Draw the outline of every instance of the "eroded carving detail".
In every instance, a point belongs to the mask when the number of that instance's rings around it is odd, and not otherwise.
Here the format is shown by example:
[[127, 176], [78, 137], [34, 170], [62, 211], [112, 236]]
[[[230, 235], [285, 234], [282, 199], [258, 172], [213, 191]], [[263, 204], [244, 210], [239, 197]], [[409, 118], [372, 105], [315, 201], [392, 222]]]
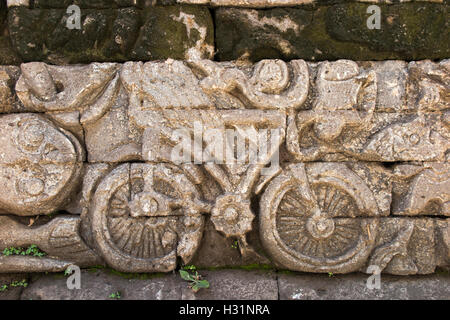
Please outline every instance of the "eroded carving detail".
[[[395, 256], [399, 256], [409, 260], [407, 264], [408, 268], [400, 268], [396, 272], [401, 272], [405, 274], [416, 274], [418, 270], [414, 263], [410, 257], [408, 257], [408, 249], [407, 247], [414, 229], [414, 222], [409, 220], [399, 221], [402, 227], [397, 236], [393, 241], [376, 248], [370, 258], [368, 265], [374, 265], [379, 267], [381, 271], [385, 269]], [[395, 266], [390, 266], [391, 272], [395, 270]]]
[[[0, 257], [0, 272], [13, 272], [17, 268], [22, 268], [19, 272], [31, 272], [40, 271], [35, 268], [41, 263], [48, 270], [62, 271], [56, 269], [73, 264], [80, 266], [90, 266], [102, 263], [100, 259], [93, 250], [88, 247], [80, 236], [79, 229], [81, 218], [74, 216], [68, 216], [58, 217], [41, 226], [35, 227], [29, 227], [7, 216], [0, 216], [0, 250], [11, 247], [27, 247], [31, 245], [37, 245], [40, 249], [46, 253], [45, 259], [40, 262], [36, 263], [36, 258], [26, 256], [22, 257], [8, 256]], [[15, 261], [18, 262], [15, 268], [13, 262]]]
[[288, 122], [287, 143], [288, 150], [300, 161], [337, 160], [352, 158], [369, 161], [409, 161], [413, 160], [424, 161], [443, 160], [450, 145], [448, 127], [445, 119], [436, 114], [400, 115], [401, 114], [375, 112], [377, 89], [376, 75], [374, 71], [361, 71], [356, 63], [346, 60], [340, 60], [332, 63], [327, 62], [320, 63], [318, 70], [317, 88], [318, 96], [313, 105], [313, 109], [299, 112], [296, 118], [290, 117]]
[[[448, 100], [448, 62], [399, 64], [395, 76], [377, 77], [381, 71], [370, 64], [344, 60], [307, 65], [304, 61], [263, 60], [253, 66], [200, 60], [187, 62], [168, 60], [158, 62], [56, 67], [38, 63], [24, 64], [16, 90], [25, 110], [43, 113], [0, 116], [0, 184], [6, 186], [0, 198], [1, 213], [32, 216], [49, 213], [64, 208], [82, 217], [57, 217], [41, 227], [26, 227], [11, 217], [0, 215], [0, 247], [37, 244], [50, 256], [39, 261], [30, 257], [0, 257], [0, 271], [59, 271], [72, 262], [88, 265], [104, 261], [111, 267], [126, 272], [170, 271], [176, 267], [177, 257], [188, 263], [200, 246], [205, 220], [210, 214], [211, 226], [226, 237], [238, 239], [241, 256], [258, 255], [251, 245], [252, 225], [259, 219], [261, 241], [274, 262], [292, 270], [343, 273], [362, 270], [369, 264], [379, 265], [386, 274], [424, 274], [433, 272], [436, 266], [449, 266], [448, 222], [450, 195], [448, 158], [450, 143]], [[255, 134], [260, 130], [278, 129], [279, 139], [273, 142], [270, 134], [266, 137], [270, 144], [265, 156], [256, 163], [240, 162], [224, 163], [208, 139], [199, 141], [196, 124], [222, 138], [224, 150], [233, 143], [225, 137], [227, 129], [246, 141], [245, 159], [258, 143]], [[183, 137], [192, 142], [188, 159], [174, 161], [172, 151], [179, 141], [173, 133], [183, 128]], [[384, 102], [394, 90], [387, 82], [393, 77], [408, 86], [396, 96], [397, 103], [382, 106], [376, 97], [382, 87]], [[268, 175], [262, 174], [280, 147], [282, 165]], [[388, 166], [364, 161], [439, 161]], [[394, 218], [388, 215], [439, 215], [435, 218]], [[12, 85], [8, 81], [8, 90], [0, 82], [0, 94], [11, 94]], [[259, 216], [252, 206], [262, 193]], [[86, 147], [89, 162], [83, 171], [84, 151], [82, 146]], [[211, 152], [206, 160], [199, 150]], [[403, 100], [415, 105], [404, 108]], [[77, 181], [83, 181], [82, 188], [76, 189]], [[315, 80], [315, 86], [310, 90], [309, 81]]]
[[206, 78], [202, 79], [200, 83], [201, 88], [207, 92], [224, 92], [235, 95], [240, 98], [245, 103], [247, 108], [251, 107], [263, 109], [296, 110], [305, 102], [309, 89], [309, 72], [306, 63], [302, 60], [293, 60], [288, 64], [280, 60], [263, 60], [257, 63], [251, 70], [241, 70], [234, 65], [221, 64], [206, 60], [193, 62], [192, 64], [206, 74]]
[[[436, 266], [445, 266], [445, 262], [437, 260], [437, 253], [445, 251], [446, 244], [445, 241], [437, 241], [436, 232], [439, 232], [439, 220], [435, 219], [425, 218], [408, 219], [408, 218], [388, 218], [380, 220], [378, 237], [376, 241], [376, 247], [367, 263], [366, 267], [362, 268], [362, 272], [366, 272], [368, 265], [376, 265], [385, 273], [400, 275], [421, 274], [425, 274], [434, 273]], [[444, 220], [442, 226], [446, 225], [448, 221]]]
[[335, 111], [329, 114], [316, 113], [314, 110], [301, 112], [294, 118], [288, 119], [287, 148], [297, 161], [316, 161], [320, 160], [333, 161], [340, 161], [348, 159], [353, 159], [367, 161], [445, 161], [450, 144], [449, 133], [449, 128], [444, 117], [438, 114], [425, 114], [411, 115], [388, 113], [362, 113], [351, 111]]
[[441, 215], [450, 216], [450, 172], [448, 163], [430, 163], [422, 166], [414, 165], [400, 165], [395, 168], [395, 173], [398, 178], [394, 191], [396, 195], [394, 203], [393, 213], [397, 215]]
[[444, 111], [450, 109], [450, 78], [449, 74], [450, 66], [450, 60], [442, 60], [440, 63], [434, 63], [428, 60], [424, 61], [414, 62], [409, 63], [409, 80], [408, 87], [409, 99], [408, 103], [410, 109], [417, 109], [421, 111]]
[[108, 264], [119, 270], [137, 272], [169, 271], [175, 269], [177, 256], [182, 257], [184, 261], [188, 262], [196, 250], [200, 242], [204, 220], [199, 208], [196, 204], [200, 196], [195, 187], [184, 174], [172, 166], [163, 164], [156, 165], [146, 164], [124, 164], [113, 170], [100, 184], [94, 196], [92, 207], [92, 227], [95, 240], [99, 250]]
[[5, 186], [0, 201], [0, 208], [17, 215], [29, 215], [46, 214], [58, 209], [77, 185], [83, 162], [84, 152], [76, 138], [68, 132], [58, 128], [48, 120], [39, 115], [31, 114], [18, 114], [16, 115], [8, 115], [0, 117], [0, 143], [3, 147], [0, 156], [0, 183]]
[[[173, 141], [173, 131], [182, 127], [185, 131], [185, 139], [194, 143], [186, 163], [189, 167], [197, 157], [203, 158], [195, 151], [207, 149], [208, 141], [197, 142], [194, 136], [194, 123], [200, 123], [205, 131], [209, 129], [216, 129], [215, 136], [221, 136], [226, 150], [232, 150], [234, 158], [234, 140], [226, 139], [226, 129], [233, 128], [238, 136], [249, 146], [242, 155], [245, 161], [234, 161], [227, 163], [222, 157], [224, 153], [216, 154], [214, 150], [208, 156], [202, 166], [208, 175], [217, 182], [223, 192], [206, 211], [211, 213], [211, 219], [217, 230], [221, 231], [226, 237], [236, 237], [240, 243], [239, 247], [243, 255], [252, 255], [257, 254], [247, 244], [246, 235], [252, 228], [252, 222], [255, 216], [250, 207], [250, 199], [254, 188], [263, 169], [270, 161], [282, 143], [284, 135], [285, 119], [284, 115], [274, 111], [245, 110], [213, 111], [207, 110], [189, 111], [168, 110], [160, 113], [154, 111], [148, 112], [138, 120], [143, 124], [148, 118], [144, 135], [143, 153], [145, 161], [161, 161], [170, 162], [175, 141]], [[251, 150], [256, 150], [260, 144], [258, 140], [258, 132], [261, 128], [278, 130], [279, 136], [272, 139], [271, 134], [265, 137], [268, 142], [267, 151], [258, 154], [259, 160], [251, 163], [248, 159], [256, 154], [251, 154]]]

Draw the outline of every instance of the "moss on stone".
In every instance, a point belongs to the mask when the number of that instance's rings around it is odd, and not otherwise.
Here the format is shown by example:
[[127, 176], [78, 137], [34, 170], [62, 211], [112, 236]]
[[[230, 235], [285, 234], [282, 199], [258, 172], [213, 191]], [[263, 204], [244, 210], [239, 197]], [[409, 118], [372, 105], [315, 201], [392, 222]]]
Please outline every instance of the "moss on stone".
[[448, 38], [449, 31], [448, 20], [448, 6], [432, 3], [412, 3], [381, 6], [381, 29], [367, 29], [366, 22], [369, 15], [366, 11], [368, 6], [361, 3], [354, 3], [345, 5], [336, 5], [329, 8], [326, 15], [327, 30], [330, 36], [340, 41], [358, 43], [366, 46], [376, 52], [391, 52], [393, 57], [404, 58], [408, 60], [413, 60], [429, 58], [433, 59], [448, 56], [450, 52]]
[[399, 59], [406, 60], [447, 58], [450, 53], [450, 44], [447, 38], [450, 32], [448, 22], [448, 6], [441, 4], [416, 2], [391, 5], [381, 5], [381, 29], [368, 29], [366, 20], [371, 16], [366, 11], [369, 4], [359, 3], [351, 3], [303, 8], [280, 8], [265, 10], [250, 10], [230, 8], [221, 8], [216, 10], [216, 39], [219, 61], [247, 58], [253, 62], [269, 58], [318, 60], [333, 60], [345, 58], [355, 60], [376, 60]]
[[[197, 41], [201, 40], [207, 45], [213, 46], [214, 42], [212, 19], [208, 9], [202, 7], [182, 6], [170, 6], [166, 7], [151, 7], [143, 10], [134, 7], [119, 9], [85, 9], [81, 11], [81, 29], [70, 29], [65, 26], [69, 15], [63, 9], [30, 9], [23, 7], [13, 7], [8, 13], [8, 22], [14, 47], [24, 61], [43, 61], [55, 64], [88, 63], [95, 61], [102, 62], [122, 62], [130, 60], [154, 60], [171, 58], [176, 59], [186, 59], [187, 53], [190, 48], [196, 47]], [[207, 31], [206, 39], [202, 39], [198, 27]]]
[[92, 8], [103, 9], [123, 7], [132, 7], [130, 6], [143, 7], [145, 4], [145, 0], [34, 0], [34, 8], [66, 8], [73, 4], [77, 5], [81, 8]]

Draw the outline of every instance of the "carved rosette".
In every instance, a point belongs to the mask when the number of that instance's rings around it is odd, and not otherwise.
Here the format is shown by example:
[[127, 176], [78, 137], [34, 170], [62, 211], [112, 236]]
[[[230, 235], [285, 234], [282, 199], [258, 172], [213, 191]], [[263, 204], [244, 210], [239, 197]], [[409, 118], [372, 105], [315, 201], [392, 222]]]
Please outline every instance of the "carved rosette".
[[368, 187], [364, 185], [363, 181], [342, 164], [312, 164], [307, 175], [303, 164], [294, 165], [271, 182], [261, 200], [261, 216], [260, 225], [261, 239], [265, 247], [275, 261], [292, 270], [311, 272], [329, 272], [342, 273], [351, 272], [359, 269], [367, 259], [374, 245], [378, 221], [376, 218], [367, 218], [378, 214], [378, 210], [375, 200]]
[[201, 239], [204, 219], [194, 204], [200, 198], [196, 188], [177, 167], [165, 164], [126, 164], [118, 167], [105, 177], [98, 187], [93, 200], [92, 217], [92, 226], [95, 240], [98, 248], [109, 265], [118, 270], [129, 272], [161, 272], [173, 270], [176, 266], [177, 256], [182, 257], [185, 262], [189, 261], [197, 249]]
[[250, 201], [245, 196], [241, 195], [228, 194], [219, 197], [216, 201], [216, 203], [211, 213], [211, 220], [217, 230], [222, 232], [228, 237], [243, 237], [247, 233], [252, 230], [252, 222], [255, 216], [252, 212], [250, 206]]
[[40, 115], [30, 114], [20, 114], [0, 117], [0, 140], [2, 147], [2, 152], [0, 156], [0, 183], [4, 186], [0, 200], [0, 207], [8, 212], [24, 216], [50, 213], [58, 209], [64, 202], [77, 184], [83, 162], [83, 151], [80, 144], [74, 136], [65, 130], [58, 128], [50, 121]]

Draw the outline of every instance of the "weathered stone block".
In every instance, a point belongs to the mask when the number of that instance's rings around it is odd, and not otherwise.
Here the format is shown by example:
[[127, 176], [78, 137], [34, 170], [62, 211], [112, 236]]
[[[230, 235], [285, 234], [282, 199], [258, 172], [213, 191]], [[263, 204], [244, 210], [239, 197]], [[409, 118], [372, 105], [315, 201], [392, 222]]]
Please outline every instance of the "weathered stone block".
[[6, 3], [8, 7], [20, 6], [24, 6], [28, 7], [30, 5], [30, 1], [28, 0], [5, 0]]
[[449, 218], [444, 220], [435, 220], [436, 226], [435, 235], [436, 233], [436, 257], [437, 265], [449, 271], [450, 259], [450, 222]]
[[356, 60], [383, 60], [390, 59], [411, 60], [448, 58], [450, 47], [445, 35], [449, 33], [448, 18], [448, 6], [444, 4], [418, 2], [392, 5], [381, 5], [381, 29], [369, 29], [366, 22], [370, 15], [366, 11], [369, 4], [357, 3], [349, 3], [331, 6], [319, 6], [315, 9], [297, 8], [278, 8], [266, 10], [260, 10], [229, 8], [220, 8], [216, 10], [216, 40], [219, 60], [249, 59], [255, 61], [267, 58], [321, 60], [351, 59]]
[[86, 9], [81, 11], [81, 30], [66, 28], [66, 22], [69, 16], [64, 9], [30, 9], [23, 7], [14, 7], [8, 10], [8, 23], [13, 45], [21, 58], [25, 61], [46, 61], [57, 64], [78, 63], [87, 63], [93, 61], [153, 60], [170, 58], [181, 59], [204, 58], [212, 58], [214, 51], [213, 29], [211, 16], [206, 8], [197, 8], [178, 6], [154, 7], [143, 10], [135, 8], [111, 9], [96, 10], [92, 9]]
[[[69, 266], [69, 261], [81, 267], [86, 267], [101, 264], [102, 260], [85, 243], [80, 234], [80, 218], [76, 216], [60, 216], [40, 226], [31, 227], [9, 216], [0, 216], [0, 250], [2, 251], [6, 248], [16, 247], [26, 248], [32, 245], [36, 246], [45, 253], [44, 259], [42, 262], [42, 269], [37, 271], [43, 271], [47, 268], [61, 268]], [[17, 272], [26, 271], [33, 271], [33, 261], [26, 262], [29, 257], [23, 256], [0, 256], [0, 273], [5, 272], [14, 272], [14, 263], [17, 263]], [[35, 258], [39, 265], [38, 258]]]
[[425, 215], [429, 216], [433, 215], [450, 216], [450, 163], [425, 163], [421, 165], [407, 164], [403, 164], [396, 166], [394, 170], [395, 180], [393, 191], [393, 200], [392, 213], [395, 215], [404, 215], [408, 216]]
[[423, 111], [442, 112], [450, 110], [450, 77], [449, 73], [450, 69], [450, 60], [446, 59], [438, 63], [434, 63], [428, 60], [424, 61], [410, 62], [408, 66], [408, 72], [409, 76], [408, 81], [408, 109], [411, 110], [417, 109]]
[[1, 0], [0, 3], [0, 65], [8, 65], [15, 64], [19, 63], [19, 59], [13, 49], [11, 43], [7, 26], [7, 15], [6, 0]]
[[[372, 4], [382, 4], [386, 3], [390, 4], [394, 1], [387, 0], [355, 0], [351, 1], [345, 0], [172, 0], [179, 3], [194, 4], [205, 4], [213, 6], [222, 6], [245, 7], [259, 8], [278, 7], [291, 6], [314, 5], [321, 5], [331, 3], [360, 2]], [[444, 0], [401, 0], [401, 2], [435, 2], [442, 3]]]
[[287, 143], [288, 149], [297, 161], [341, 161], [347, 159], [388, 162], [401, 161], [446, 161], [450, 143], [449, 137], [450, 131], [445, 115], [431, 113], [412, 114], [388, 113], [367, 113], [355, 111], [337, 111], [333, 112], [312, 110], [299, 112], [296, 118], [288, 128], [287, 137]]
[[[374, 51], [380, 51], [395, 52], [397, 57], [408, 54], [408, 60], [416, 60], [425, 58], [448, 58], [450, 45], [445, 42], [443, 32], [450, 31], [447, 23], [449, 6], [440, 4], [426, 3], [406, 3], [391, 5], [381, 6], [382, 19], [382, 25], [379, 30], [375, 29], [371, 30], [365, 26], [368, 18], [367, 10], [368, 4], [342, 4], [331, 7], [327, 12], [327, 30], [332, 38], [340, 41], [351, 42], [356, 42], [366, 46]], [[436, 46], [440, 41], [444, 42]]]
[[35, 0], [32, 8], [67, 8], [71, 5], [76, 5], [83, 9], [88, 9], [92, 8], [101, 9], [110, 9], [120, 7], [143, 7], [145, 4], [145, 0]]
[[129, 278], [133, 275], [122, 275], [106, 270], [81, 270], [81, 277], [85, 282], [80, 290], [68, 290], [66, 283], [67, 279], [59, 277], [55, 275], [40, 275], [35, 278], [26, 289], [21, 296], [21, 300], [107, 300], [112, 292], [120, 291], [122, 300], [181, 300], [181, 287], [185, 285], [177, 275], [168, 275], [164, 277], [147, 275], [141, 277]]
[[275, 273], [267, 271], [255, 271], [233, 270], [224, 270], [219, 272], [211, 271], [206, 271], [202, 272], [205, 277], [211, 283], [210, 287], [214, 287], [218, 290], [205, 290], [195, 295], [190, 288], [184, 287], [182, 291], [182, 300], [228, 300], [231, 298], [238, 300], [276, 300], [278, 296], [277, 282]]
[[354, 274], [342, 276], [335, 276], [323, 275], [301, 274], [291, 273], [293, 274], [281, 274], [278, 276], [279, 290], [279, 299], [282, 300], [423, 300], [450, 300], [450, 277], [447, 275], [433, 275], [417, 277], [402, 277], [386, 275], [381, 275], [381, 285], [379, 289], [369, 289], [367, 285], [368, 276], [363, 274]]
[[20, 70], [18, 67], [8, 66], [0, 66], [0, 113], [8, 113], [20, 110], [18, 100], [15, 94], [15, 85], [20, 75]]
[[[406, 90], [409, 73], [408, 75], [407, 63], [402, 61], [384, 61], [382, 62], [375, 62], [371, 63], [370, 69], [375, 71], [376, 79], [376, 83], [377, 93], [375, 110], [378, 112], [405, 112], [409, 111], [406, 106], [407, 88]], [[410, 106], [412, 112], [417, 111], [418, 103]]]
[[[299, 271], [345, 273], [367, 269], [367, 265], [376, 265], [387, 274], [426, 274], [449, 264], [448, 221], [450, 197], [448, 155], [449, 144], [448, 97], [448, 62], [355, 62], [343, 59], [333, 62], [308, 63], [301, 61], [264, 60], [254, 65], [235, 62], [220, 63], [207, 60], [177, 61], [170, 59], [156, 62], [94, 63], [89, 65], [57, 66], [36, 62], [21, 65], [19, 79], [13, 89], [17, 73], [0, 82], [3, 96], [17, 95], [27, 113], [3, 115], [0, 119], [0, 178], [5, 187], [0, 202], [3, 218], [0, 222], [0, 248], [36, 244], [48, 254], [44, 257], [0, 256], [0, 272], [62, 271], [71, 263], [86, 265], [103, 263], [125, 272], [174, 271], [180, 258], [186, 263], [220, 266], [245, 264], [268, 264]], [[22, 219], [65, 209], [75, 215], [46, 218], [30, 229]], [[266, 132], [265, 152], [257, 158], [250, 157], [262, 141], [254, 135], [260, 131]], [[181, 142], [190, 141], [184, 158], [173, 157]], [[244, 138], [244, 153], [235, 158], [240, 138]], [[231, 145], [233, 158], [220, 158]], [[208, 141], [212, 135], [222, 141], [222, 145]], [[385, 162], [407, 161], [390, 165]]]
[[0, 141], [2, 148], [0, 155], [0, 182], [5, 186], [0, 203], [0, 209], [19, 215], [29, 215], [48, 214], [59, 208], [63, 203], [68, 201], [68, 197], [77, 185], [84, 158], [84, 151], [75, 137], [68, 132], [55, 126], [52, 122], [39, 115], [33, 114], [15, 114], [0, 116]]
[[[413, 219], [388, 218], [380, 220], [379, 233], [374, 249], [367, 263], [366, 267], [370, 266], [376, 266], [385, 273], [402, 275], [419, 274], [426, 274], [433, 273], [437, 265], [436, 256], [437, 247], [435, 235], [436, 229], [436, 224], [434, 219], [427, 218]], [[366, 271], [365, 267], [361, 271]]]
[[[173, 140], [174, 132], [183, 128], [192, 131], [198, 122], [204, 130], [226, 128], [237, 125], [241, 128], [268, 129], [282, 129], [282, 138], [286, 129], [285, 161], [340, 161], [355, 160], [388, 162], [401, 161], [447, 161], [450, 135], [447, 91], [448, 87], [447, 60], [437, 63], [429, 61], [411, 63], [408, 69], [405, 63], [396, 61], [361, 63], [345, 60], [307, 64], [300, 59], [286, 63], [280, 60], [264, 60], [254, 65], [239, 66], [231, 63], [217, 63], [206, 60], [187, 62], [168, 60], [164, 62], [113, 64], [94, 64], [87, 66], [59, 67], [36, 63], [22, 65], [22, 76], [17, 83], [16, 91], [26, 110], [45, 112], [62, 127], [73, 132], [80, 140], [85, 140], [90, 162], [118, 162], [134, 160], [170, 161], [171, 153], [177, 142]], [[32, 79], [35, 73], [42, 74], [40, 79]]]

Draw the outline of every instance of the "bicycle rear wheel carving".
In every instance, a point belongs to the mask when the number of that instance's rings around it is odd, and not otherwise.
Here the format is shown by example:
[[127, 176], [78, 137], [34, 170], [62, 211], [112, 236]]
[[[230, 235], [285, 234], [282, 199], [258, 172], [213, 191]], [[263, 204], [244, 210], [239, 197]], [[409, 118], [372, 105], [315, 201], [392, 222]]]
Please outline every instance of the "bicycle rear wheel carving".
[[292, 270], [311, 272], [324, 272], [345, 273], [357, 270], [363, 265], [373, 248], [376, 234], [378, 219], [374, 218], [378, 213], [378, 207], [370, 191], [361, 179], [344, 165], [338, 164], [311, 164], [307, 175], [303, 164], [291, 166], [287, 171], [273, 180], [268, 187], [261, 200], [261, 238], [264, 246], [276, 262]]

